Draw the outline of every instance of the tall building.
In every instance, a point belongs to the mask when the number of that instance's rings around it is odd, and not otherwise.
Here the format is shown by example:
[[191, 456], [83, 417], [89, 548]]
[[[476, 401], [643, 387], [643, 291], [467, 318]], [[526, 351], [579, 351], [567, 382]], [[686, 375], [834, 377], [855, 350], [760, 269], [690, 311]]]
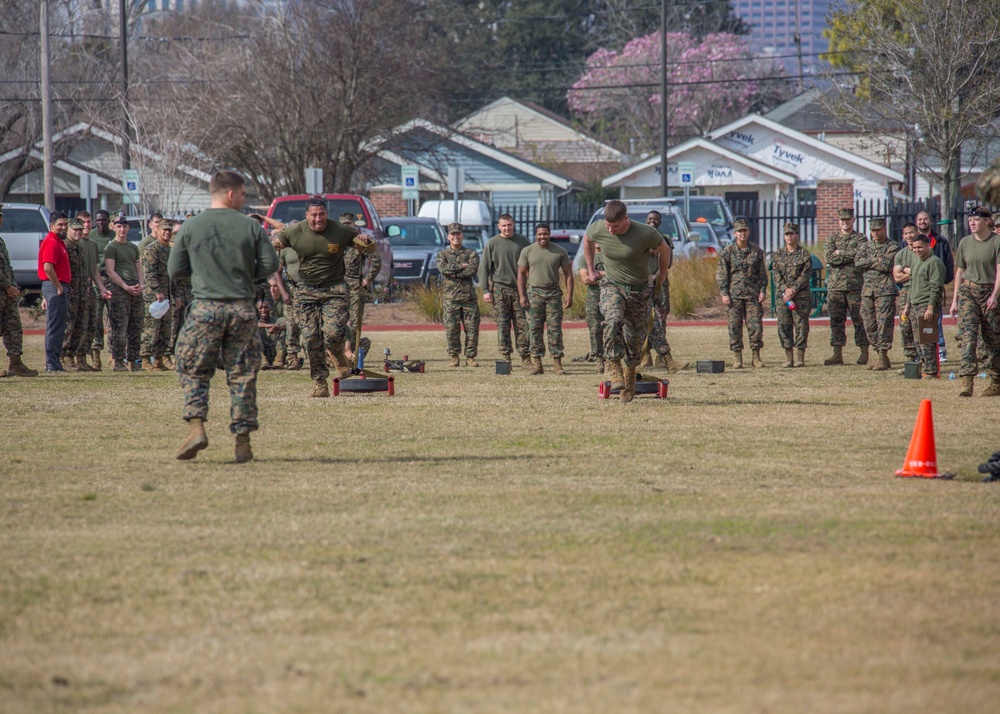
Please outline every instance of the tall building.
[[820, 63], [819, 54], [828, 51], [828, 42], [822, 34], [827, 27], [826, 16], [834, 0], [731, 0], [735, 14], [752, 27], [750, 38], [751, 46], [757, 52], [779, 56], [790, 74], [798, 74], [798, 47], [795, 42], [796, 32], [801, 35], [801, 49], [804, 72], [809, 75]]

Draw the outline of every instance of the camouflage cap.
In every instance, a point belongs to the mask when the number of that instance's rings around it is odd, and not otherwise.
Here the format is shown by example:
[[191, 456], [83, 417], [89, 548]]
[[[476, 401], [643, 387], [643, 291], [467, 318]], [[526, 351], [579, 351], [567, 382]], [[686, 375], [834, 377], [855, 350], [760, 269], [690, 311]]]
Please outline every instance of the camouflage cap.
[[83, 220], [77, 217], [75, 217], [68, 222], [68, 227], [71, 229], [84, 229], [84, 224]]
[[854, 218], [854, 209], [850, 208], [843, 208], [838, 210], [838, 220], [848, 220]]
[[743, 218], [734, 220], [734, 231], [746, 230], [750, 229], [749, 221]]
[[799, 225], [795, 223], [789, 222], [784, 223], [784, 234], [796, 234], [796, 235], [800, 233]]
[[174, 230], [174, 222], [170, 219], [166, 218], [162, 218], [160, 222], [160, 229], [162, 230], [166, 229], [172, 231]]
[[463, 224], [456, 222], [449, 224], [447, 228], [448, 234], [457, 233], [463, 233]]
[[[995, 225], [1000, 225], [1000, 212], [997, 212], [992, 214], [992, 219]], [[2, 215], [2, 206], [0, 206], [0, 215]]]
[[869, 225], [870, 229], [875, 230], [885, 229], [885, 218], [874, 218], [869, 221]]

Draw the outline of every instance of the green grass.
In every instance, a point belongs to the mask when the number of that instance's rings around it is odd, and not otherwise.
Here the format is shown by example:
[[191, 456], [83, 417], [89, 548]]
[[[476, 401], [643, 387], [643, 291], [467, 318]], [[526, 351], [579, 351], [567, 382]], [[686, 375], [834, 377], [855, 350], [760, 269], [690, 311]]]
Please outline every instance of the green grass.
[[[375, 349], [427, 360], [427, 374], [399, 374], [396, 394], [310, 400], [308, 373], [264, 372], [259, 380], [261, 430], [252, 436], [256, 462], [233, 465], [224, 379], [213, 381], [208, 448], [190, 463], [172, 458], [184, 434], [176, 376], [166, 374], [72, 375], [0, 380], [0, 712], [453, 712], [832, 712], [991, 711], [1000, 693], [997, 521], [1000, 489], [977, 483], [976, 465], [996, 449], [996, 399], [957, 399], [954, 381], [914, 381], [853, 366], [822, 368], [829, 332], [814, 325], [806, 369], [671, 375], [668, 400], [638, 398], [631, 406], [597, 399], [594, 366], [567, 362], [568, 376], [494, 375], [495, 333], [482, 333], [479, 369], [448, 369], [443, 333], [369, 333]], [[933, 399], [938, 462], [959, 476], [952, 482], [897, 479], [921, 398]], [[728, 358], [725, 328], [667, 328], [674, 355], [684, 360]], [[588, 351], [585, 330], [566, 332], [569, 356]], [[764, 360], [781, 361], [773, 325], [766, 326]], [[28, 337], [26, 361], [40, 366], [41, 337]]]

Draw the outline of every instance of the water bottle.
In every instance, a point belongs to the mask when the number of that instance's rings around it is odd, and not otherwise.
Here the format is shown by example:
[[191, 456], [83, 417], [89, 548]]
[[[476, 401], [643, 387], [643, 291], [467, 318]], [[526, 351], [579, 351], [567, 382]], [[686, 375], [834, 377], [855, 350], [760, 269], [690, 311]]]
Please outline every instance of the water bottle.
[[956, 379], [956, 375], [954, 371], [951, 371], [948, 378], [950, 380], [954, 380]]
[[982, 372], [978, 374], [979, 378], [984, 379], [987, 377], [987, 373], [986, 372]]
[[794, 311], [796, 308], [796, 306], [793, 300], [788, 300], [787, 302], [786, 300], [786, 305], [790, 310]]

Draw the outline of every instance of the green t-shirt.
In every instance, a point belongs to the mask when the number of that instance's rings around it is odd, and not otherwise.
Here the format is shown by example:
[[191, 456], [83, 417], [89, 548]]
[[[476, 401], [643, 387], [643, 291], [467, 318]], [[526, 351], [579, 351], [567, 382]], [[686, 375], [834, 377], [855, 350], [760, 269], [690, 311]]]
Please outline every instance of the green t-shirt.
[[235, 210], [226, 208], [209, 208], [185, 222], [184, 229], [175, 240], [168, 259], [168, 274], [175, 281], [190, 278], [193, 298], [204, 300], [231, 300], [254, 299], [254, 280], [264, 279], [277, 272], [279, 265], [277, 254], [258, 222]]
[[498, 287], [516, 288], [518, 259], [522, 250], [530, 245], [528, 239], [520, 234], [514, 233], [510, 239], [499, 235], [493, 237], [489, 240], [484, 248], [480, 263], [479, 274], [479, 282], [484, 292], [491, 290], [491, 286]]
[[89, 240], [93, 241], [97, 247], [99, 254], [98, 265], [103, 272], [104, 270], [104, 252], [107, 246], [115, 237], [115, 232], [109, 229], [108, 233], [101, 233], [96, 227], [89, 233]]
[[281, 242], [294, 249], [300, 259], [299, 274], [302, 282], [308, 285], [318, 287], [328, 287], [345, 280], [344, 256], [348, 247], [352, 245], [353, 238], [358, 234], [357, 230], [334, 221], [328, 220], [326, 228], [320, 233], [314, 232], [309, 226], [307, 221], [301, 221], [289, 228], [284, 229]]
[[300, 264], [300, 260], [298, 255], [294, 249], [287, 247], [279, 251], [279, 261], [286, 267], [288, 280], [297, 284], [300, 280], [299, 270]]
[[100, 257], [100, 251], [95, 241], [88, 238], [83, 238], [79, 243], [81, 257], [85, 274], [85, 283], [92, 283], [93, 279]]
[[647, 284], [650, 276], [649, 265], [649, 251], [659, 249], [664, 240], [662, 234], [657, 230], [647, 225], [631, 221], [628, 229], [624, 234], [616, 236], [609, 231], [603, 221], [597, 221], [589, 226], [586, 231], [587, 237], [598, 244], [602, 250], [607, 278], [616, 284], [638, 286]]
[[138, 280], [135, 264], [139, 259], [139, 249], [129, 241], [121, 242], [114, 240], [109, 243], [105, 249], [104, 254], [105, 260], [115, 260], [114, 270], [123, 280], [135, 282]]
[[929, 304], [938, 305], [942, 300], [946, 274], [946, 269], [944, 263], [932, 253], [927, 259], [921, 260], [914, 255], [915, 261], [911, 268], [911, 278], [909, 284], [909, 300], [913, 305], [922, 306]]
[[959, 244], [954, 256], [954, 262], [956, 269], [960, 268], [964, 270], [964, 279], [974, 283], [993, 285], [996, 277], [997, 267], [1000, 262], [1000, 235], [992, 233], [984, 240], [980, 241], [973, 235], [965, 236]]
[[527, 286], [539, 288], [558, 288], [561, 269], [571, 265], [567, 251], [561, 247], [550, 244], [543, 248], [535, 242], [521, 251], [518, 260], [518, 266], [526, 268], [528, 272], [527, 279]]

